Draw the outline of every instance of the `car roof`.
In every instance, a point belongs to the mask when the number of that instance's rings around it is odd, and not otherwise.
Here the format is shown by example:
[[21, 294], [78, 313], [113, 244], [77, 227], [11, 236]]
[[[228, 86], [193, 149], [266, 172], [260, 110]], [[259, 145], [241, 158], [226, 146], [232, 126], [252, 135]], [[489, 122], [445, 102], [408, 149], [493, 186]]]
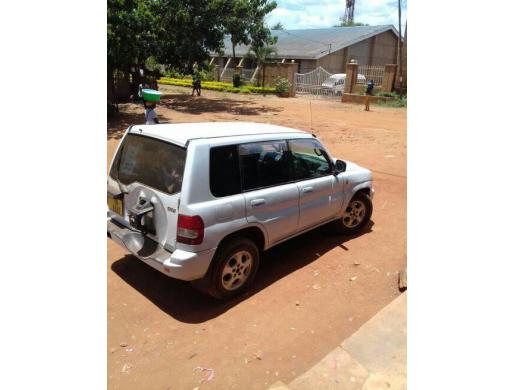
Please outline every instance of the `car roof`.
[[200, 139], [209, 139], [230, 137], [232, 138], [242, 136], [270, 134], [309, 134], [301, 130], [271, 124], [248, 122], [237, 122], [203, 122], [181, 123], [165, 124], [143, 125], [135, 125], [131, 127], [130, 133], [146, 135], [164, 140], [169, 141], [181, 146], [186, 146], [191, 140]]

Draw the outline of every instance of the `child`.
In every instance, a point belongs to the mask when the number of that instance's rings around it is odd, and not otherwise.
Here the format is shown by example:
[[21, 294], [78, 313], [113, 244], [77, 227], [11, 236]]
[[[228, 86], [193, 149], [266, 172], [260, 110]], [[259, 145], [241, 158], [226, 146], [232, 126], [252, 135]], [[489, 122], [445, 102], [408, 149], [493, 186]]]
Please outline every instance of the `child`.
[[367, 84], [367, 86], [365, 96], [365, 111], [370, 111], [369, 103], [370, 99], [370, 96], [372, 96], [374, 85], [374, 84], [373, 80], [370, 80]]
[[155, 102], [151, 102], [145, 101], [143, 102], [145, 109], [145, 115], [146, 123], [147, 125], [154, 124], [158, 124], [159, 122], [157, 116], [157, 115], [154, 110], [156, 106]]
[[193, 65], [193, 76], [192, 85], [193, 89], [192, 92], [192, 96], [194, 96], [194, 93], [197, 92], [197, 96], [201, 96], [201, 76], [198, 65], [196, 62]]
[[144, 103], [142, 90], [148, 88], [149, 88], [147, 84], [143, 82], [139, 84], [138, 89], [138, 96], [139, 100], [143, 102]]
[[199, 77], [198, 79], [194, 79], [192, 83], [193, 88], [192, 92], [192, 96], [194, 96], [194, 93], [197, 92], [197, 96], [201, 96], [201, 80]]

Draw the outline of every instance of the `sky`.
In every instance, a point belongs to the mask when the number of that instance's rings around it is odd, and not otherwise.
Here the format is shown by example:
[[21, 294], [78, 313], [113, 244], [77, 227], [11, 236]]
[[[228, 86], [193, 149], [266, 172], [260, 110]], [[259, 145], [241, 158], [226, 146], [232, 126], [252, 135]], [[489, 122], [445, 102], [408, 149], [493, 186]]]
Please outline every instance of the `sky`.
[[[276, 0], [277, 4], [277, 8], [268, 16], [267, 20], [269, 27], [279, 22], [287, 29], [322, 28], [331, 27], [339, 23], [339, 18], [344, 16], [346, 0]], [[398, 19], [397, 0], [355, 0], [354, 21], [372, 25], [383, 25], [392, 24], [398, 27]], [[406, 18], [406, 6], [407, 0], [401, 0], [402, 8], [402, 21], [403, 29]]]

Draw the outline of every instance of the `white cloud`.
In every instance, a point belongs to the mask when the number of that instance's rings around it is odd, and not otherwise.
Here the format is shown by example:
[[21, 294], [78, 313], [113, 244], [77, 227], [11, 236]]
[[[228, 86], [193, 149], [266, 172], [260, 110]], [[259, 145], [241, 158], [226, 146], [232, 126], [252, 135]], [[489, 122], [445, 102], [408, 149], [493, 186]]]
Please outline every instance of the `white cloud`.
[[[267, 17], [269, 26], [279, 22], [287, 29], [320, 28], [331, 27], [339, 23], [339, 18], [344, 16], [346, 0], [277, 0], [278, 7]], [[355, 0], [354, 21], [374, 25], [383, 25], [390, 24], [398, 26], [397, 4], [397, 0]], [[404, 25], [406, 18], [406, 0], [402, 0], [402, 20]]]

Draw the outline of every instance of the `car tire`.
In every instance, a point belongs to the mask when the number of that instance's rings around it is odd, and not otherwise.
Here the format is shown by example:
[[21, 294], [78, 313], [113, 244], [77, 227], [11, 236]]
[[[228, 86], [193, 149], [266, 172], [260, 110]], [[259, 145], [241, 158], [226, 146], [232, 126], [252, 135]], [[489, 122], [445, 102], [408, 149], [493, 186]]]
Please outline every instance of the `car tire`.
[[228, 240], [221, 245], [216, 252], [209, 269], [205, 277], [199, 281], [193, 282], [193, 286], [203, 292], [208, 294], [217, 299], [226, 300], [240, 294], [248, 288], [252, 283], [259, 267], [260, 257], [260, 253], [255, 243], [250, 239], [241, 237]]
[[350, 235], [358, 233], [366, 226], [367, 226], [371, 217], [373, 210], [373, 205], [369, 196], [363, 192], [357, 192], [349, 203], [344, 211], [344, 215], [335, 223], [338, 233]]

